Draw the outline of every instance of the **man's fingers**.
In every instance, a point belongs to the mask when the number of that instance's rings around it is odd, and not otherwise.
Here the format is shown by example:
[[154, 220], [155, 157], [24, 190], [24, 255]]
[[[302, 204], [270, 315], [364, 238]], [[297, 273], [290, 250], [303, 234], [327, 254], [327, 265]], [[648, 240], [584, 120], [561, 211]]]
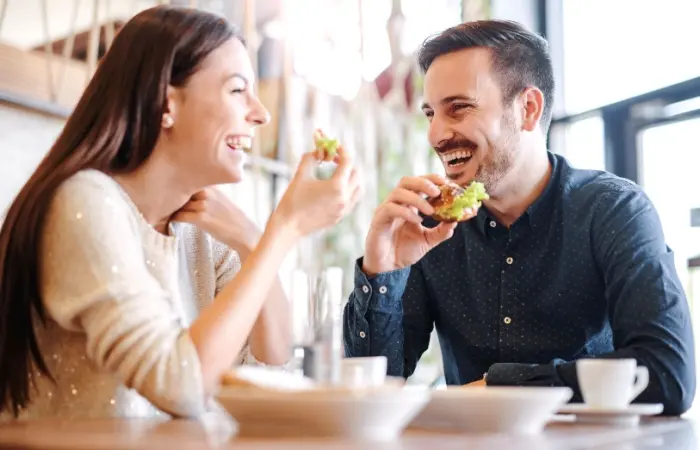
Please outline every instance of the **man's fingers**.
[[387, 199], [388, 202], [396, 203], [415, 208], [426, 215], [431, 215], [434, 213], [434, 209], [424, 197], [413, 191], [403, 188], [395, 188], [389, 195]]
[[426, 229], [425, 234], [426, 240], [431, 249], [432, 248], [452, 237], [455, 229], [457, 225], [457, 222], [442, 222], [437, 226], [430, 229]]
[[396, 219], [403, 219], [409, 222], [420, 224], [422, 223], [422, 218], [408, 207], [398, 204], [390, 202], [386, 202], [380, 206], [376, 212], [375, 216], [375, 220], [380, 223], [389, 223]]
[[424, 177], [404, 177], [399, 181], [398, 187], [418, 193], [423, 194], [429, 197], [435, 197], [439, 195], [440, 191], [437, 185], [430, 180]]
[[441, 186], [446, 184], [449, 182], [446, 177], [436, 174], [427, 174], [429, 175], [424, 175], [423, 178], [427, 179], [433, 183], [438, 186]]

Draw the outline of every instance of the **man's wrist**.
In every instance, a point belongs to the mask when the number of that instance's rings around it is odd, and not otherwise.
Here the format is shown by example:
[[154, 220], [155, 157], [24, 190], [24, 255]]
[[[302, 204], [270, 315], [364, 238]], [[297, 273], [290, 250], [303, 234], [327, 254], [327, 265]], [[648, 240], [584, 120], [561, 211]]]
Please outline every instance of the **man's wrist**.
[[369, 278], [373, 278], [380, 274], [384, 273], [388, 273], [398, 269], [399, 268], [393, 267], [382, 267], [381, 264], [377, 264], [370, 261], [370, 263], [367, 263], [366, 257], [367, 256], [363, 257], [361, 269], [364, 274]]

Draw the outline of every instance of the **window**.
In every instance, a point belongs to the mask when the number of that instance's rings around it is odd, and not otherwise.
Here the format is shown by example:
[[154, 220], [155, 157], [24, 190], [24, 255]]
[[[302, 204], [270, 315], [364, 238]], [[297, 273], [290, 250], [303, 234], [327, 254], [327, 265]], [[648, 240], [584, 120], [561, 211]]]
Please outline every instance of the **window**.
[[562, 13], [563, 51], [563, 83], [565, 108], [567, 115], [585, 111], [700, 76], [700, 60], [697, 56], [697, 22], [700, 15], [700, 0], [667, 0], [663, 2], [652, 0], [560, 0]]
[[566, 157], [575, 168], [586, 169], [605, 170], [605, 152], [604, 129], [603, 121], [599, 114], [591, 117], [577, 120], [573, 122], [554, 124], [552, 126], [550, 140], [550, 147], [553, 152], [558, 153]]

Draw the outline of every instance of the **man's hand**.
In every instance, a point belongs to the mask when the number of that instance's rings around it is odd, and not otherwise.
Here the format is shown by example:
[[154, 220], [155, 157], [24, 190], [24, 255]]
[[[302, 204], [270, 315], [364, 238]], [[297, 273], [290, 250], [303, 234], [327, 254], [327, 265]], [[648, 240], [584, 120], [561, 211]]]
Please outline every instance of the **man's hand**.
[[456, 223], [441, 222], [437, 227], [430, 229], [423, 226], [419, 211], [425, 215], [433, 215], [434, 209], [425, 198], [440, 196], [439, 187], [447, 182], [443, 177], [436, 175], [428, 175], [421, 177], [405, 177], [377, 209], [373, 218], [366, 241], [363, 263], [363, 271], [369, 276], [410, 266], [418, 261], [430, 250], [453, 235]]
[[463, 387], [478, 387], [485, 386], [487, 385], [485, 379], [483, 378], [467, 384], [463, 385]]

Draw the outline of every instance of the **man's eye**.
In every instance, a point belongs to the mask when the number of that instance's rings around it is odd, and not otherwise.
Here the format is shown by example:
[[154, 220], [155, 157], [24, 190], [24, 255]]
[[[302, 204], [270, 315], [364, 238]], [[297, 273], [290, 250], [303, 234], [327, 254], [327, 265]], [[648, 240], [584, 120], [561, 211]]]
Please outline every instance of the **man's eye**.
[[453, 104], [452, 107], [452, 111], [455, 112], [465, 109], [470, 107], [472, 105], [464, 104]]
[[429, 118], [433, 117], [434, 113], [433, 111], [424, 111], [424, 115], [428, 118]]

